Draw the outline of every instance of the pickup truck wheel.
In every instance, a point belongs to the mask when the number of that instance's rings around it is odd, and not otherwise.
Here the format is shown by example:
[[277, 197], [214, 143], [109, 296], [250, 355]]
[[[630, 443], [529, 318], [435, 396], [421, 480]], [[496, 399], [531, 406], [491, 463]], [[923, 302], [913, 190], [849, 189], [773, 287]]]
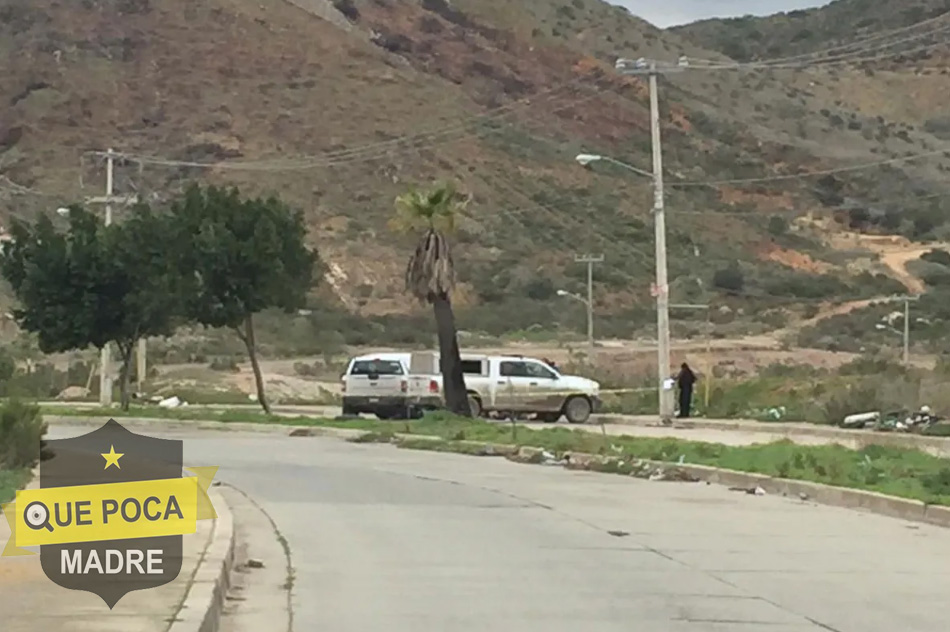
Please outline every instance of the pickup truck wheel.
[[481, 417], [483, 411], [481, 401], [478, 397], [472, 394], [468, 394], [468, 403], [471, 414], [473, 418], [477, 418]]
[[567, 400], [563, 408], [564, 414], [569, 423], [576, 424], [586, 423], [590, 418], [592, 411], [592, 405], [588, 398], [581, 396], [573, 396]]

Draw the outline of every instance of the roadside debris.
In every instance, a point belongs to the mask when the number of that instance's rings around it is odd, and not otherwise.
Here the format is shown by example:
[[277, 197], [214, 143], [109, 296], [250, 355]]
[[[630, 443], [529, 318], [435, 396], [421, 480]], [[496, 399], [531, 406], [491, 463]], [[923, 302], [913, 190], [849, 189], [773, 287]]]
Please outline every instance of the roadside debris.
[[915, 412], [904, 410], [892, 411], [885, 413], [878, 411], [872, 411], [848, 415], [839, 423], [839, 427], [853, 429], [869, 429], [882, 432], [893, 432], [920, 433], [943, 421], [943, 418], [934, 414], [929, 406], [925, 405]]
[[251, 558], [246, 561], [245, 566], [246, 568], [259, 569], [264, 568], [264, 564], [263, 561]]
[[750, 495], [763, 496], [767, 495], [766, 490], [760, 486], [745, 488], [747, 487], [730, 487], [729, 490], [732, 491], [743, 492]]
[[172, 396], [172, 397], [161, 399], [157, 402], [157, 405], [162, 408], [175, 408], [188, 406], [188, 403], [180, 399], [176, 396]]

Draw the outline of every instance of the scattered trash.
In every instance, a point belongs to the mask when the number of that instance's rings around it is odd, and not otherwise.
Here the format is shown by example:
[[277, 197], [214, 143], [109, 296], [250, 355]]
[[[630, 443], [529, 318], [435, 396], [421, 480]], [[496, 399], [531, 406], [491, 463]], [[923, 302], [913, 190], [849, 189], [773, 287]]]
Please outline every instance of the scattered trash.
[[260, 560], [251, 558], [246, 561], [245, 566], [247, 568], [259, 569], [264, 568], [264, 563]]
[[289, 436], [294, 437], [309, 437], [314, 435], [313, 430], [309, 428], [297, 428], [290, 432]]
[[647, 479], [654, 482], [699, 482], [699, 478], [693, 475], [683, 468], [674, 467], [669, 469], [659, 468], [655, 468], [647, 463], [647, 469], [643, 470], [639, 473], [634, 472], [632, 475]]
[[943, 418], [934, 414], [929, 406], [925, 405], [915, 412], [901, 410], [882, 413], [878, 411], [854, 414], [845, 417], [838, 426], [851, 429], [870, 429], [883, 432], [922, 432], [943, 421]]
[[779, 421], [785, 417], [787, 413], [787, 410], [785, 406], [781, 406], [777, 407], [772, 407], [764, 409], [752, 410], [749, 415], [754, 418], [761, 421]]
[[608, 530], [607, 533], [612, 536], [617, 537], [625, 537], [630, 535], [629, 532], [618, 530]]
[[172, 396], [172, 397], [164, 399], [158, 402], [158, 406], [162, 408], [177, 408], [183, 405], [183, 402], [176, 396]]
[[808, 494], [801, 492], [799, 495], [800, 500], [805, 501], [807, 501], [809, 498]]
[[881, 413], [876, 411], [872, 412], [853, 414], [845, 417], [841, 424], [842, 427], [849, 428], [863, 429], [868, 423], [875, 423], [879, 421]]
[[760, 486], [745, 488], [747, 487], [730, 487], [729, 490], [732, 491], [743, 492], [750, 495], [764, 496], [768, 493]]

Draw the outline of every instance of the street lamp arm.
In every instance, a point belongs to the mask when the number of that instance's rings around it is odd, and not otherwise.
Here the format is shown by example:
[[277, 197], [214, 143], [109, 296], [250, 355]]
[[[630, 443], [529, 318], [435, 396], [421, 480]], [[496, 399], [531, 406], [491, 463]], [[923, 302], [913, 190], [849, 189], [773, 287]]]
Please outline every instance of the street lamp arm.
[[604, 156], [602, 159], [615, 165], [635, 173], [652, 179], [654, 178], [654, 174], [619, 160]]
[[594, 162], [604, 161], [610, 163], [637, 174], [653, 179], [654, 175], [649, 172], [617, 159], [608, 156], [595, 154], [578, 154], [575, 159], [581, 166], [587, 166]]

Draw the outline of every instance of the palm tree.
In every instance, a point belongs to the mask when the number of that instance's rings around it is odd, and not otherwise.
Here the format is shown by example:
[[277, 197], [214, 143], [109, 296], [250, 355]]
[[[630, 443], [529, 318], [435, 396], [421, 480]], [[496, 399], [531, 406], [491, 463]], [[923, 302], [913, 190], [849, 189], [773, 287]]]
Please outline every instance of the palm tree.
[[426, 191], [412, 190], [396, 198], [396, 216], [393, 223], [395, 228], [402, 231], [421, 232], [421, 238], [408, 262], [405, 275], [406, 291], [421, 302], [433, 305], [440, 351], [440, 369], [442, 374], [446, 408], [455, 414], [470, 417], [471, 413], [462, 369], [451, 296], [456, 280], [454, 262], [446, 235], [454, 230], [456, 217], [470, 199], [459, 194], [454, 185], [439, 183]]

